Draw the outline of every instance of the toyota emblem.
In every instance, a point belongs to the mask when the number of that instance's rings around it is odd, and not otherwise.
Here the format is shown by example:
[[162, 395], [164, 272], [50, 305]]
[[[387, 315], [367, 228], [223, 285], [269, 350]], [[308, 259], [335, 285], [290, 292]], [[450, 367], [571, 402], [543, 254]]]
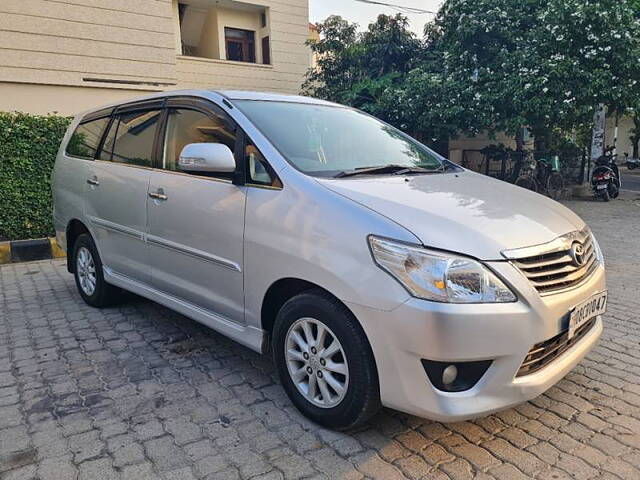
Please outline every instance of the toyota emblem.
[[576, 242], [572, 244], [569, 253], [572, 259], [574, 264], [578, 267], [583, 266], [585, 261], [584, 254], [584, 248], [582, 244]]

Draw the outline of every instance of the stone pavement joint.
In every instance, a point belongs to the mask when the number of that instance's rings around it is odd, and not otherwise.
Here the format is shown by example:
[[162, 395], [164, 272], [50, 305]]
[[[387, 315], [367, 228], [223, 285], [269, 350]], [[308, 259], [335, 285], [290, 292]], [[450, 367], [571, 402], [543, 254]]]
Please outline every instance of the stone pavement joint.
[[606, 257], [610, 303], [601, 342], [563, 381], [533, 401], [478, 420], [445, 425], [385, 409], [358, 431], [341, 433], [325, 430], [306, 419], [291, 405], [278, 383], [271, 361], [172, 311], [135, 296], [127, 296], [121, 306], [97, 311], [83, 304], [63, 260], [0, 265], [0, 479], [121, 479], [335, 479], [390, 478], [427, 479], [540, 479], [589, 478], [640, 479], [640, 255], [640, 214], [638, 194], [624, 193], [620, 199], [606, 203], [587, 201], [566, 202], [592, 226]]

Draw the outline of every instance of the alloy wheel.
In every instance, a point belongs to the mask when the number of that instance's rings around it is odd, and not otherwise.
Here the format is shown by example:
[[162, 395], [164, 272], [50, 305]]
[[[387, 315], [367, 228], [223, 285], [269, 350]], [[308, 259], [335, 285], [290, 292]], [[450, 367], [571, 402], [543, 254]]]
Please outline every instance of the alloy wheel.
[[331, 408], [337, 406], [343, 399], [347, 392], [349, 379], [349, 373], [346, 355], [338, 339], [331, 329], [319, 320], [311, 318], [300, 318], [293, 323], [286, 334], [285, 349], [286, 362], [289, 375], [298, 390], [307, 401], [320, 408]]
[[89, 249], [83, 246], [78, 250], [76, 264], [76, 269], [81, 289], [88, 296], [92, 296], [96, 289], [96, 271], [93, 257]]

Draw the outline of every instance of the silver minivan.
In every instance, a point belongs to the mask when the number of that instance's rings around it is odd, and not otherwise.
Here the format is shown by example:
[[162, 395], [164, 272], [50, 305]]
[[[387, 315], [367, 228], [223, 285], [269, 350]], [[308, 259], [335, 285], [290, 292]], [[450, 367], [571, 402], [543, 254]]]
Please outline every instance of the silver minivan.
[[462, 169], [393, 127], [357, 110], [311, 98], [252, 92], [195, 90], [163, 93], [77, 115], [61, 144], [53, 175], [54, 216], [57, 239], [67, 250], [69, 269], [85, 302], [97, 308], [114, 304], [125, 289], [169, 307], [232, 338], [255, 351], [271, 355], [289, 399], [309, 418], [330, 428], [349, 428], [368, 420], [382, 405], [439, 421], [455, 421], [484, 415], [531, 399], [557, 383], [595, 345], [603, 329], [602, 317], [607, 303], [603, 257], [595, 237], [582, 220], [565, 207], [535, 193]]

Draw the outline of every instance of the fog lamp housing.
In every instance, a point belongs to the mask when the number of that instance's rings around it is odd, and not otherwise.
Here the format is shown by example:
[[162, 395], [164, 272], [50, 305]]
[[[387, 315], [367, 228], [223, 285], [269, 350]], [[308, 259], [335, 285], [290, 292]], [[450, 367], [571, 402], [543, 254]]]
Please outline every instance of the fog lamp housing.
[[437, 389], [446, 392], [459, 392], [467, 390], [476, 385], [492, 364], [493, 360], [489, 360], [466, 362], [445, 362], [422, 359], [421, 362], [426, 373], [432, 385]]

